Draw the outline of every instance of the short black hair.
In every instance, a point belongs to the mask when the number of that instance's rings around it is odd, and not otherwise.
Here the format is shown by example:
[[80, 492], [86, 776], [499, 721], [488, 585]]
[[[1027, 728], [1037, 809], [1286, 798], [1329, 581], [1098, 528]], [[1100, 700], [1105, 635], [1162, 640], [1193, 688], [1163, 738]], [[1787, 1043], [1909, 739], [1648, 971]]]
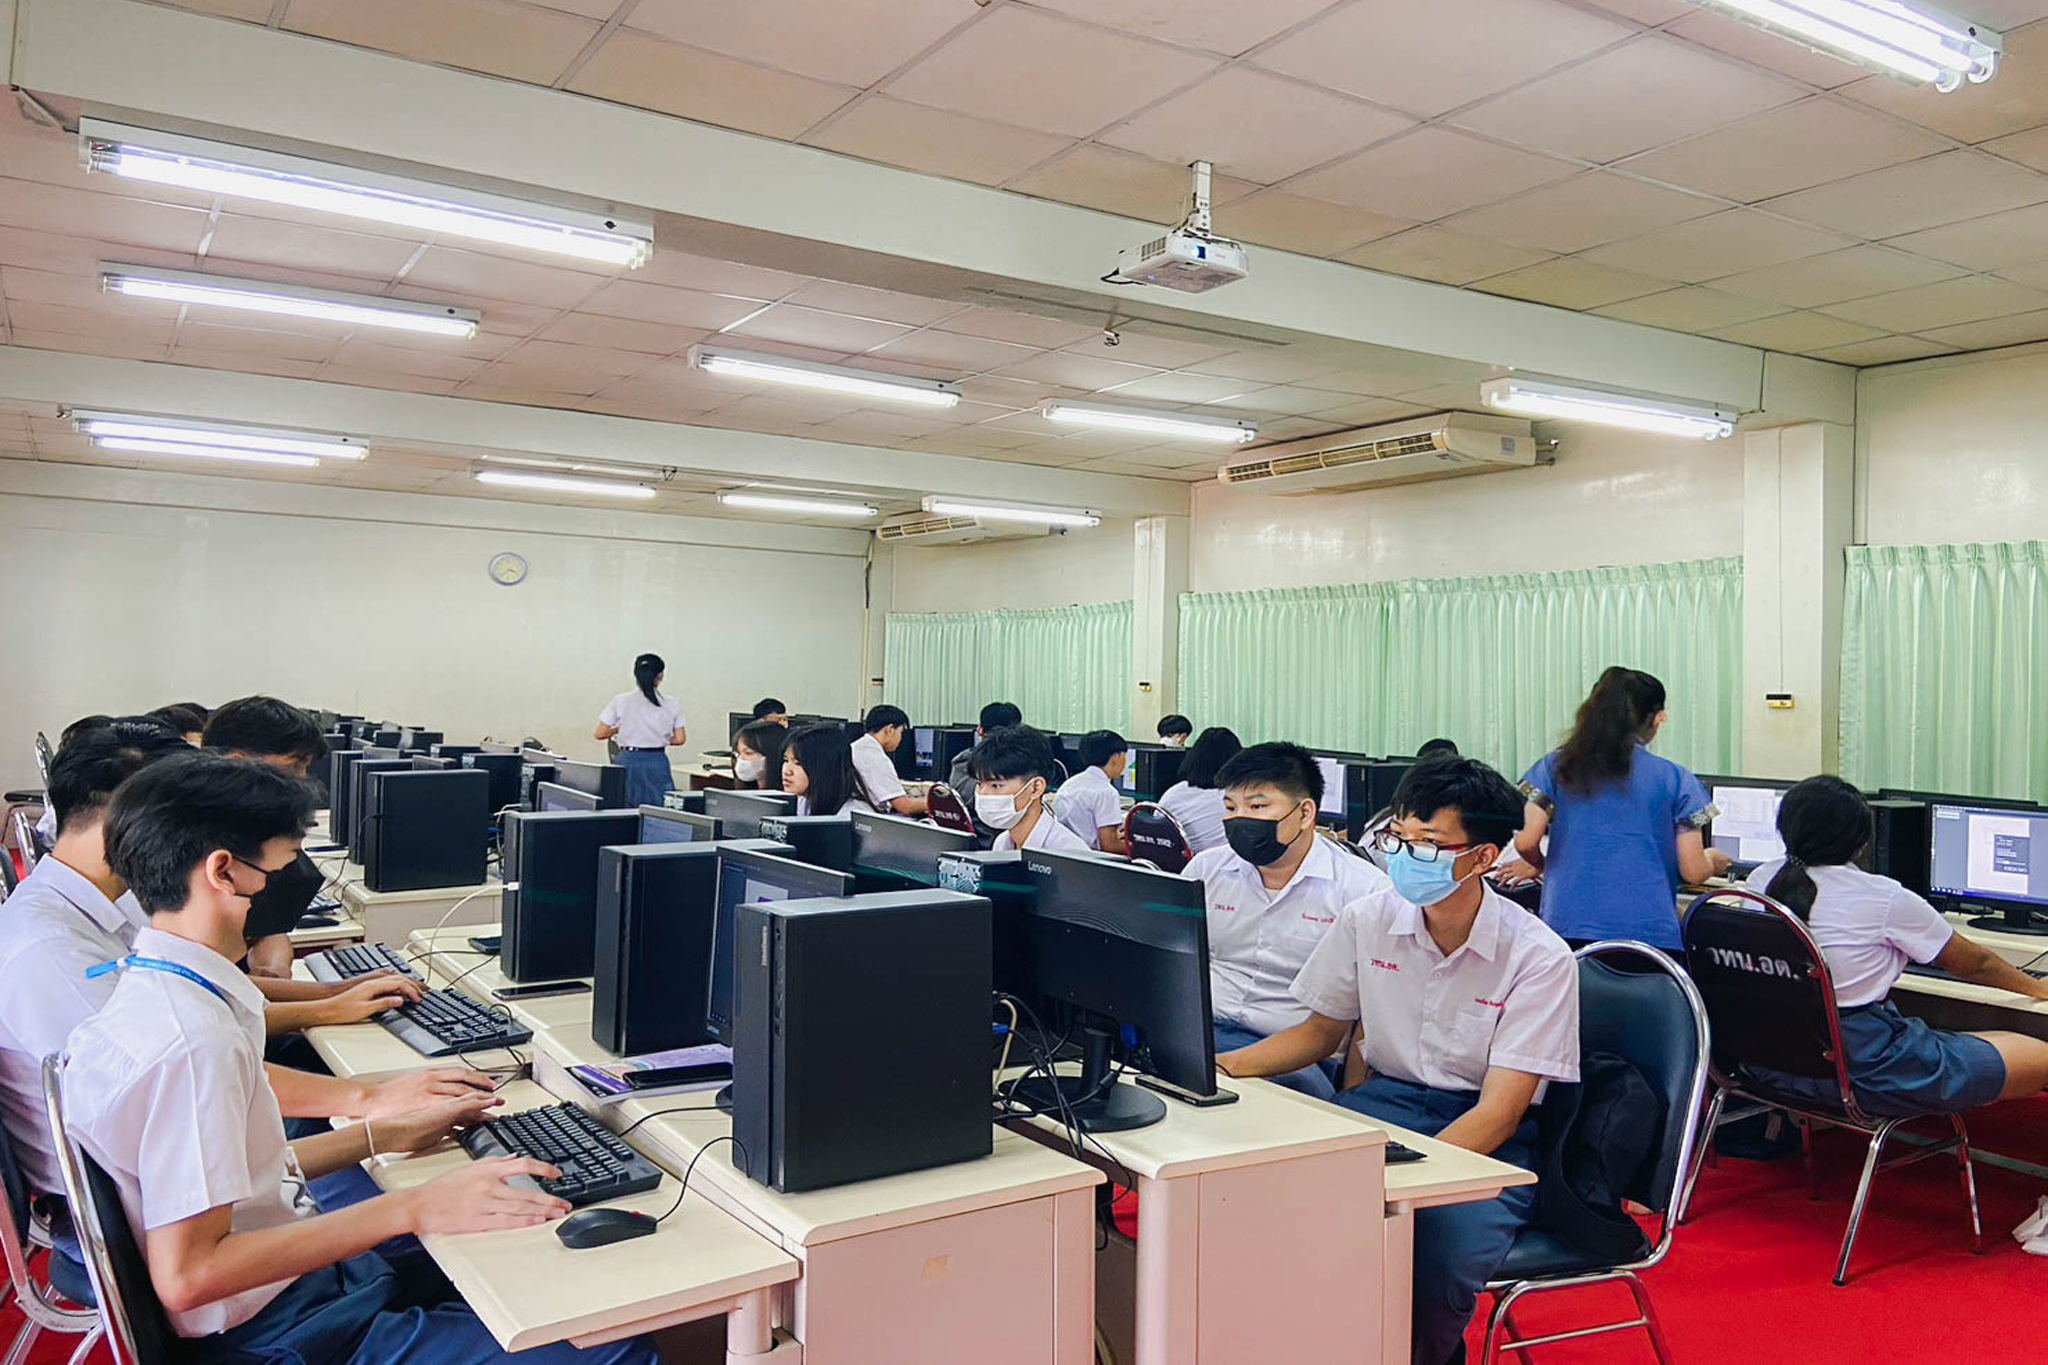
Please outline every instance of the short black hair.
[[978, 724], [984, 735], [989, 735], [1000, 729], [1022, 725], [1022, 711], [1016, 704], [1008, 702], [990, 702], [979, 710]]
[[808, 807], [812, 815], [837, 815], [851, 798], [866, 795], [851, 758], [850, 743], [845, 730], [838, 722], [805, 726], [789, 734], [784, 754], [785, 765], [793, 759], [809, 779]]
[[743, 743], [764, 759], [764, 768], [759, 790], [781, 791], [781, 777], [784, 754], [792, 732], [782, 723], [758, 719], [742, 727], [733, 737], [735, 745]]
[[1414, 766], [1398, 785], [1390, 805], [1396, 817], [1410, 817], [1428, 821], [1445, 809], [1456, 810], [1470, 840], [1504, 849], [1524, 823], [1525, 801], [1514, 785], [1493, 768], [1474, 758], [1438, 757]]
[[140, 769], [160, 759], [192, 750], [181, 736], [160, 725], [109, 721], [81, 732], [74, 731], [52, 759], [47, 796], [56, 818], [59, 836], [82, 826], [103, 813], [120, 785]]
[[114, 723], [115, 717], [104, 714], [93, 714], [75, 720], [64, 728], [59, 737], [59, 748], [69, 743], [79, 735], [96, 728]]
[[303, 836], [316, 807], [311, 785], [260, 761], [227, 758], [204, 750], [164, 758], [139, 772], [116, 792], [107, 819], [107, 859], [113, 871], [127, 882], [145, 913], [180, 911], [188, 900], [191, 872], [218, 849], [256, 865], [268, 840]]
[[203, 733], [203, 745], [209, 749], [259, 758], [288, 758], [314, 764], [328, 753], [327, 743], [317, 723], [305, 712], [275, 697], [256, 695], [228, 701], [210, 716]]
[[204, 709], [190, 703], [173, 703], [159, 708], [149, 713], [149, 717], [166, 725], [181, 735], [201, 733], [205, 729], [207, 718]]
[[883, 729], [893, 726], [908, 728], [910, 724], [907, 714], [899, 707], [889, 704], [879, 704], [868, 710], [863, 722], [863, 728], [866, 733], [873, 734]]
[[780, 714], [786, 715], [788, 708], [779, 698], [767, 697], [756, 702], [752, 711], [752, 719], [758, 721], [769, 715]]
[[1233, 731], [1225, 727], [1209, 727], [1190, 744], [1180, 771], [1180, 778], [1193, 788], [1214, 789], [1218, 787], [1217, 776], [1224, 766], [1241, 752], [1244, 746]]
[[1178, 735], [1193, 735], [1194, 729], [1189, 717], [1176, 713], [1163, 717], [1157, 724], [1157, 734], [1162, 738]]
[[1126, 740], [1115, 731], [1104, 729], [1086, 733], [1081, 739], [1078, 748], [1078, 757], [1084, 767], [1102, 767], [1129, 747]]
[[1058, 783], [1058, 771], [1051, 743], [1045, 734], [1029, 726], [1016, 725], [988, 731], [980, 743], [971, 751], [970, 770], [975, 781], [1027, 780], [1032, 777], [1044, 778], [1049, 787]]
[[1215, 787], [1228, 791], [1259, 785], [1270, 785], [1295, 800], [1313, 800], [1320, 811], [1324, 793], [1324, 784], [1321, 770], [1308, 750], [1294, 743], [1275, 741], [1246, 747], [1226, 762], [1216, 774]]
[[1458, 757], [1460, 752], [1456, 744], [1448, 738], [1437, 737], [1427, 741], [1417, 749], [1417, 760], [1426, 760], [1440, 756], [1451, 757]]

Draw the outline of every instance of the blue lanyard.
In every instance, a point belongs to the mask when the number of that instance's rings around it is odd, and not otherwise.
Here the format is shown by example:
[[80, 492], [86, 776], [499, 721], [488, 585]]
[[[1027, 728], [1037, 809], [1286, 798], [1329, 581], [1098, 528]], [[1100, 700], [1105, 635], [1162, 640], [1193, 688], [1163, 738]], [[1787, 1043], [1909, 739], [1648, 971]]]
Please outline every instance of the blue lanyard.
[[122, 969], [133, 968], [160, 972], [182, 977], [197, 984], [225, 1003], [232, 1003], [222, 989], [199, 973], [179, 964], [162, 959], [133, 955], [87, 968], [86, 978], [95, 979]]

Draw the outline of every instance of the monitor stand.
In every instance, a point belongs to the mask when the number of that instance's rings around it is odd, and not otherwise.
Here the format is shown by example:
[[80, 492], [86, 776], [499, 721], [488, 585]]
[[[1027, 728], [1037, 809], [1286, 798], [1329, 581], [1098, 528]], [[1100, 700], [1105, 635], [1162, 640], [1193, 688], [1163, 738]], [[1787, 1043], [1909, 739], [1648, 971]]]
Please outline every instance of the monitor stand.
[[1969, 928], [2001, 933], [2041, 937], [2048, 936], [2048, 919], [2025, 909], [2009, 909], [1999, 914], [1974, 917], [1967, 921]]
[[1112, 1081], [1111, 1048], [1112, 1035], [1104, 1021], [1096, 1021], [1083, 1030], [1083, 1069], [1079, 1075], [1061, 1075], [1051, 1078], [1036, 1077], [1018, 1084], [1012, 1096], [1053, 1119], [1063, 1115], [1062, 1102], [1083, 1131], [1097, 1133], [1128, 1131], [1161, 1122], [1168, 1112], [1164, 1101], [1131, 1085]]

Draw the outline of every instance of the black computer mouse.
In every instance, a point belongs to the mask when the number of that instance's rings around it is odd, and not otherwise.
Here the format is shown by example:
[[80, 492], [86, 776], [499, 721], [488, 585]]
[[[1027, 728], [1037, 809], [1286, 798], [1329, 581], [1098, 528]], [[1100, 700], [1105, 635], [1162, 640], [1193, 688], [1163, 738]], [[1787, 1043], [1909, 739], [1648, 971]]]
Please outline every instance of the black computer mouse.
[[653, 1234], [657, 1228], [657, 1220], [646, 1214], [618, 1208], [592, 1208], [573, 1213], [556, 1227], [556, 1236], [569, 1249], [589, 1249]]

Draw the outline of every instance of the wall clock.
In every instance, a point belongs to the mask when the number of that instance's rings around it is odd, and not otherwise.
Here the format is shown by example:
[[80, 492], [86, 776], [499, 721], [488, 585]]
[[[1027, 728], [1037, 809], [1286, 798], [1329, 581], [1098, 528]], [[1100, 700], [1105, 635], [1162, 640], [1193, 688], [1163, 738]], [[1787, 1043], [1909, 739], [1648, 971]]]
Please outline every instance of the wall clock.
[[504, 586], [515, 586], [524, 581], [528, 572], [528, 561], [522, 556], [513, 552], [500, 552], [489, 561], [488, 572], [493, 581]]

